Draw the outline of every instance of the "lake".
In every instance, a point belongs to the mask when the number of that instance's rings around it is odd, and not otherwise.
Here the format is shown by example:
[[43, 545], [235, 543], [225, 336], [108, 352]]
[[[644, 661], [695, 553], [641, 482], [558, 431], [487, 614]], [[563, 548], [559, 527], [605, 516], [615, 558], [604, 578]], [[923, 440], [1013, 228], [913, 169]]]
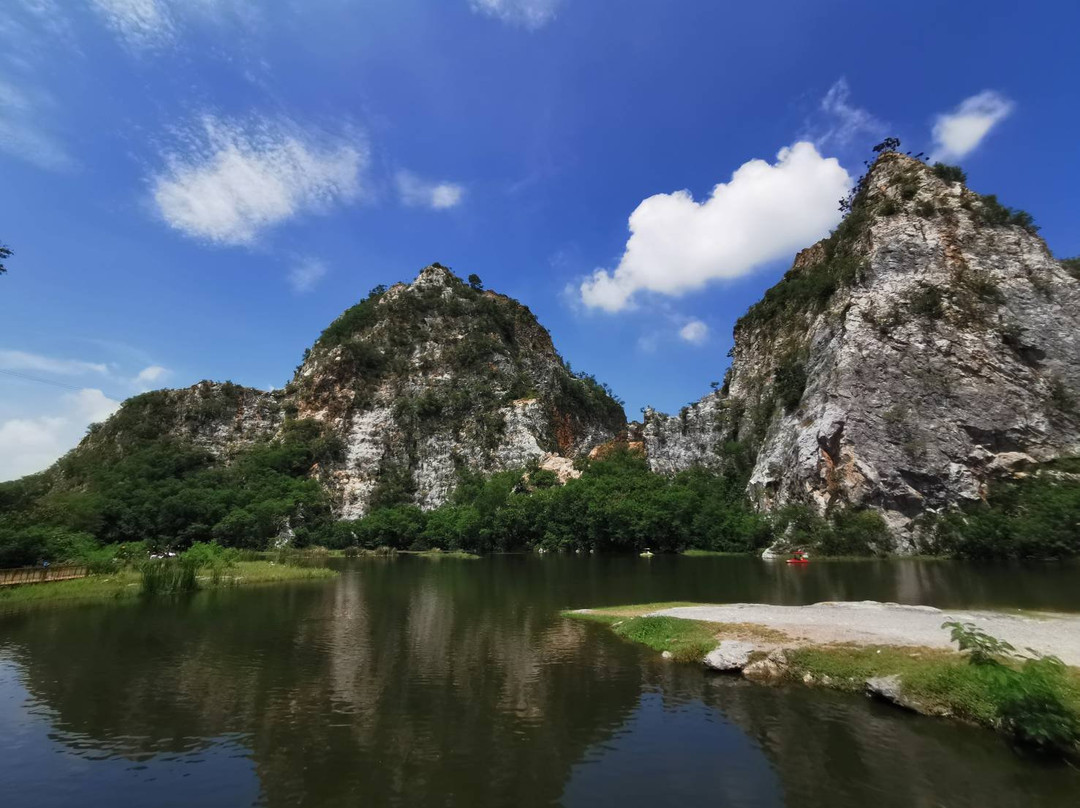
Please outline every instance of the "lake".
[[521, 556], [474, 560], [370, 559], [342, 562], [343, 574], [335, 581], [210, 592], [179, 600], [49, 608], [0, 616], [0, 803], [9, 808], [61, 806], [565, 806], [690, 804], [728, 806], [1075, 806], [1080, 800], [1080, 771], [1019, 754], [992, 732], [901, 712], [858, 696], [794, 686], [766, 687], [663, 660], [652, 651], [621, 641], [603, 627], [559, 617], [560, 609], [664, 600], [786, 603], [869, 599], [955, 608], [984, 607], [1080, 611], [1078, 566], [980, 566], [924, 561], [816, 562], [803, 569], [747, 558]]

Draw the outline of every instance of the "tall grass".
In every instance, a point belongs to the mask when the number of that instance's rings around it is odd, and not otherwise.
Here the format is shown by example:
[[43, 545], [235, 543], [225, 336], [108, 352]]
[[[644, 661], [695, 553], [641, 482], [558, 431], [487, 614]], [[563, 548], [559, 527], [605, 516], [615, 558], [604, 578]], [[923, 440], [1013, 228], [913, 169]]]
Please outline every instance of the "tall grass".
[[140, 564], [141, 582], [140, 594], [150, 597], [161, 595], [196, 591], [198, 587], [197, 573], [199, 568], [198, 562], [193, 559], [179, 558], [177, 559], [148, 559]]

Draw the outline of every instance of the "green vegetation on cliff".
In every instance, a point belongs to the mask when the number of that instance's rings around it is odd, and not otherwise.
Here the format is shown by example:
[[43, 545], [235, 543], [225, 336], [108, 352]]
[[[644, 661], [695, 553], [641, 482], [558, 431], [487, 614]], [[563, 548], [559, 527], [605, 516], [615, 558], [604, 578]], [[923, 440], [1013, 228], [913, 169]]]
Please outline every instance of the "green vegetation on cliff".
[[110, 440], [92, 443], [64, 458], [49, 472], [0, 485], [0, 566], [19, 566], [44, 560], [83, 559], [101, 545], [146, 541], [151, 549], [184, 548], [195, 542], [215, 541], [226, 546], [260, 549], [285, 530], [295, 531], [301, 542], [332, 522], [329, 498], [319, 482], [308, 475], [314, 466], [340, 455], [341, 443], [324, 432], [321, 425], [311, 420], [288, 420], [279, 438], [255, 445], [224, 466], [207, 451], [162, 434], [142, 438], [137, 431], [125, 433], [125, 442]]
[[925, 517], [920, 547], [922, 551], [968, 559], [1046, 559], [1074, 557], [1080, 555], [1080, 458], [1063, 458], [1042, 465], [1035, 471], [1015, 480], [1004, 480], [992, 483], [986, 500], [953, 512]]
[[629, 551], [648, 547], [658, 551], [677, 551], [688, 547], [745, 552], [761, 548], [772, 538], [766, 518], [751, 511], [744, 494], [744, 481], [694, 468], [671, 478], [649, 472], [645, 459], [638, 453], [619, 450], [602, 459], [583, 462], [583, 475], [560, 486], [549, 471], [505, 472], [485, 478], [466, 474], [450, 503], [426, 513], [411, 505], [377, 509], [363, 519], [335, 523], [326, 542], [333, 547], [373, 547], [384, 545], [399, 549], [461, 549], [473, 552], [509, 551], [536, 548], [554, 551]]

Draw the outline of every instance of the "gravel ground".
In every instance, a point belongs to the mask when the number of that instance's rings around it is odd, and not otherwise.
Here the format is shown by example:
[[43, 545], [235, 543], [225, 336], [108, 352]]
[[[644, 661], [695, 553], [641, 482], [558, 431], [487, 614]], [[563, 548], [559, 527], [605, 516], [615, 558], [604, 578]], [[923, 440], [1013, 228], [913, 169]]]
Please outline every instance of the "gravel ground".
[[781, 606], [758, 604], [736, 604], [669, 608], [651, 614], [723, 623], [749, 623], [781, 630], [793, 638], [811, 643], [854, 643], [864, 645], [922, 646], [952, 648], [948, 630], [940, 627], [946, 619], [974, 623], [989, 634], [1012, 644], [1019, 650], [1031, 648], [1040, 653], [1054, 655], [1069, 665], [1080, 666], [1080, 616], [1051, 614], [1019, 615], [988, 611], [942, 610], [936, 608], [864, 601], [860, 602], [827, 602], [806, 606]]

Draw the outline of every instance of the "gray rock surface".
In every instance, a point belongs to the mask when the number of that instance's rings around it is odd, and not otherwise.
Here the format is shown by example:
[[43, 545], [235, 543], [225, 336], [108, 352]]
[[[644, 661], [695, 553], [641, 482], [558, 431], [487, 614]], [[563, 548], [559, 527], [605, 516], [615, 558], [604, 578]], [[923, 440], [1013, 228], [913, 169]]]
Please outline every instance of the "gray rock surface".
[[752, 643], [736, 640], [724, 640], [704, 657], [704, 665], [711, 669], [724, 672], [741, 671], [748, 663], [752, 654], [758, 649]]

